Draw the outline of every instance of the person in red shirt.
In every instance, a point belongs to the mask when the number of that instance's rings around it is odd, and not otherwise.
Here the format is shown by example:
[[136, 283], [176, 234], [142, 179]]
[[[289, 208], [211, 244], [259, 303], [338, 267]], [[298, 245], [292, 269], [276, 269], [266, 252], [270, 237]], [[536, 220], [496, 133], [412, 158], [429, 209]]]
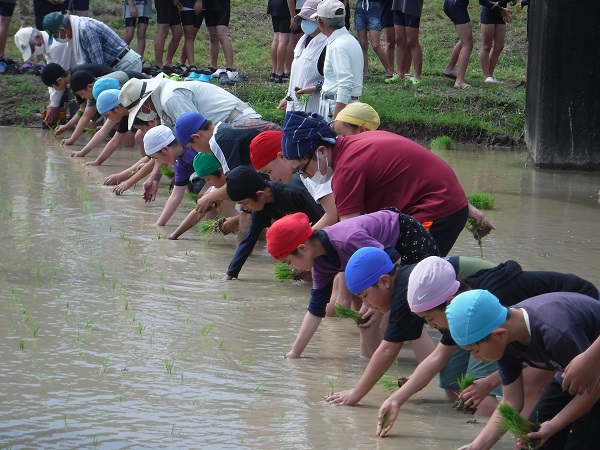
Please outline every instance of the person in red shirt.
[[453, 170], [446, 162], [424, 147], [404, 137], [384, 131], [371, 131], [348, 137], [336, 136], [322, 116], [300, 112], [289, 112], [284, 119], [282, 146], [284, 156], [292, 162], [294, 170], [317, 182], [325, 182], [332, 178], [332, 186], [338, 214], [341, 220], [373, 212], [383, 208], [392, 206], [414, 217], [424, 225], [436, 240], [442, 256], [447, 255], [465, 225], [468, 216], [473, 217], [479, 222], [488, 223], [482, 213], [468, 203], [466, 196]]

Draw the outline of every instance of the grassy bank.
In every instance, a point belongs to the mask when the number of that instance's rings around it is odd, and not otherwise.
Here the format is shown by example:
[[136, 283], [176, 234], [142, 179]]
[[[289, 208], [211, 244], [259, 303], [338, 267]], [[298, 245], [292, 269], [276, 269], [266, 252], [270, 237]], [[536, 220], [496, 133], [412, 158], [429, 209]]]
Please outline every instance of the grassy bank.
[[[457, 141], [510, 145], [522, 144], [523, 136], [525, 92], [523, 88], [516, 88], [524, 74], [525, 13], [514, 10], [514, 21], [507, 26], [506, 44], [494, 76], [504, 82], [498, 85], [485, 85], [479, 65], [478, 51], [481, 40], [479, 29], [479, 5], [473, 1], [469, 9], [473, 25], [475, 44], [466, 79], [473, 86], [469, 89], [454, 89], [452, 81], [441, 76], [456, 38], [454, 27], [442, 11], [443, 0], [426, 0], [424, 7], [420, 33], [424, 56], [422, 83], [416, 87], [402, 87], [383, 83], [384, 72], [374, 52], [370, 53], [371, 76], [366, 79], [363, 100], [371, 104], [379, 113], [383, 122], [382, 127], [422, 141], [445, 133]], [[235, 51], [235, 64], [240, 73], [251, 77], [249, 82], [234, 86], [231, 90], [243, 99], [249, 101], [269, 120], [281, 122], [284, 114], [275, 108], [285, 92], [285, 86], [269, 83], [270, 63], [269, 49], [272, 33], [265, 0], [232, 0], [232, 13], [230, 35]], [[11, 123], [30, 122], [31, 111], [41, 110], [45, 102], [45, 89], [37, 78], [29, 77], [20, 81], [25, 76], [0, 76], [0, 87], [4, 93], [7, 85], [19, 96], [17, 101], [11, 95], [0, 100], [1, 119], [4, 124], [9, 116], [13, 119]], [[92, 16], [110, 25], [122, 35], [125, 31], [121, 4], [106, 0], [98, 0], [92, 3]], [[199, 67], [208, 66], [208, 39], [205, 27], [200, 30], [195, 48], [196, 63]], [[152, 62], [155, 28], [150, 24], [144, 61]], [[19, 55], [10, 38], [6, 54], [14, 56]], [[11, 35], [19, 28], [19, 21], [15, 17], [11, 25]]]

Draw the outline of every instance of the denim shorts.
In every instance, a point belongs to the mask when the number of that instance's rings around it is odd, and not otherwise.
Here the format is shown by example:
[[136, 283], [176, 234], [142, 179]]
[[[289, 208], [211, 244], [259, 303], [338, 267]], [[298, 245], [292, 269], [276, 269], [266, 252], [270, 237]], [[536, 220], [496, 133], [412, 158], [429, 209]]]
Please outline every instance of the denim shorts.
[[[355, 11], [355, 30], [374, 30], [381, 31], [380, 10], [380, 4], [371, 0], [358, 0]], [[368, 3], [368, 11], [366, 8]]]

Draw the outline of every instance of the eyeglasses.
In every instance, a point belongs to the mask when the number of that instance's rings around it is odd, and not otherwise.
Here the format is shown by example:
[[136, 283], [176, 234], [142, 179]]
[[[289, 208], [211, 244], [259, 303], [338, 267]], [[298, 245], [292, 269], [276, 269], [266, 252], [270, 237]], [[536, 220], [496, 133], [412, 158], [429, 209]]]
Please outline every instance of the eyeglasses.
[[318, 148], [318, 146], [311, 152], [310, 156], [307, 161], [303, 168], [297, 167], [294, 171], [294, 173], [305, 174], [303, 175], [308, 175], [306, 171], [308, 167], [315, 155]]

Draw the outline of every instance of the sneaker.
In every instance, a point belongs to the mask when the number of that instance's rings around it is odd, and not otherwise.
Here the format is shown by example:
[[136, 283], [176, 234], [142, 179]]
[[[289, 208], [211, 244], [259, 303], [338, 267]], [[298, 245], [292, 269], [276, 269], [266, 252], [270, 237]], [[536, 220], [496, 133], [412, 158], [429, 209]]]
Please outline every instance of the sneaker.
[[212, 81], [212, 76], [208, 74], [199, 74], [197, 78], [196, 78], [198, 81], [211, 83]]
[[227, 70], [226, 72], [230, 80], [232, 80], [238, 76], [238, 72], [237, 71], [233, 71]]
[[219, 82], [221, 84], [228, 84], [229, 82], [229, 77], [226, 71], [222, 71], [218, 76]]
[[247, 76], [243, 76], [237, 75], [233, 78], [230, 78], [229, 80], [229, 84], [233, 84], [243, 82], [248, 81], [249, 78]]
[[390, 84], [395, 84], [405, 82], [405, 78], [401, 77], [400, 76], [396, 74], [390, 78], [385, 79], [384, 82]]
[[7, 65], [4, 61], [0, 62], [0, 73], [5, 73], [7, 69]]
[[486, 83], [499, 83], [499, 81], [493, 77], [488, 77], [483, 81]]
[[220, 75], [225, 73], [227, 72], [226, 69], [222, 68], [216, 70], [212, 73], [212, 77], [221, 79], [220, 78]]

